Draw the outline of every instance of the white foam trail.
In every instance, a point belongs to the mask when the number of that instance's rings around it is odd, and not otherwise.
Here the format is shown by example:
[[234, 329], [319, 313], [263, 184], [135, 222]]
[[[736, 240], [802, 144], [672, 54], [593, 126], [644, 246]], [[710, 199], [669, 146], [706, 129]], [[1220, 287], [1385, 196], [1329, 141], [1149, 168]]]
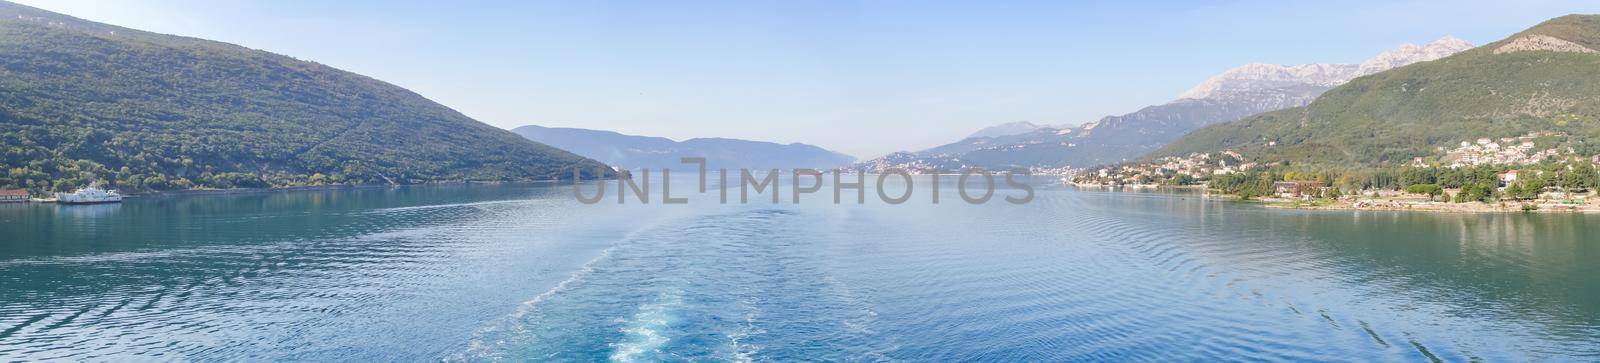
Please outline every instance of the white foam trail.
[[[514, 337], [526, 332], [526, 327], [521, 323], [526, 316], [536, 311], [539, 305], [543, 302], [557, 294], [567, 290], [574, 284], [579, 282], [592, 273], [600, 262], [607, 259], [620, 244], [603, 249], [600, 254], [586, 262], [564, 280], [558, 283], [550, 289], [519, 305], [516, 311], [501, 319], [496, 323], [487, 326], [474, 333], [474, 338], [469, 344], [467, 353], [453, 357], [449, 360], [462, 361], [469, 357], [477, 359], [499, 359], [508, 338]], [[503, 329], [510, 330], [512, 334], [503, 336], [491, 342], [484, 342], [485, 337]]]
[[518, 203], [529, 203], [543, 201], [541, 200], [517, 199], [512, 199], [508, 200], [501, 200], [461, 203], [397, 207], [367, 210], [355, 214], [378, 214], [394, 212], [458, 207], [467, 207], [488, 205]]
[[[565, 279], [550, 289], [520, 304], [514, 312], [478, 330], [468, 345], [466, 352], [447, 358], [446, 360], [458, 361], [473, 360], [496, 360], [503, 359], [504, 349], [510, 339], [525, 335], [528, 329], [525, 323], [526, 316], [535, 312], [543, 302], [571, 288], [593, 274], [599, 264], [608, 259], [619, 248], [635, 240], [639, 234], [654, 227], [655, 225], [647, 223], [627, 233], [615, 243], [602, 250], [598, 255], [587, 261]], [[494, 337], [490, 335], [506, 330], [508, 333]]]
[[661, 300], [653, 304], [642, 305], [627, 326], [620, 331], [627, 337], [624, 342], [610, 344], [616, 349], [609, 358], [613, 362], [658, 361], [661, 354], [661, 348], [669, 342], [670, 338], [664, 334], [670, 327], [672, 323], [671, 309], [681, 304], [682, 298], [675, 294], [664, 294]]
[[244, 245], [228, 245], [141, 251], [110, 252], [81, 255], [28, 258], [0, 261], [0, 268], [30, 265], [56, 265], [121, 263], [134, 263], [155, 260], [170, 260], [175, 258], [224, 254], [251, 254], [282, 250], [290, 247], [312, 243], [345, 242], [365, 242], [401, 239], [410, 239], [449, 232], [435, 227], [419, 227], [364, 234], [338, 238], [326, 241], [311, 241], [302, 239], [285, 240]]
[[754, 362], [754, 355], [760, 352], [760, 347], [746, 342], [744, 340], [755, 335], [764, 334], [765, 330], [760, 329], [755, 326], [755, 322], [759, 314], [759, 299], [754, 296], [739, 300], [739, 304], [745, 311], [743, 325], [737, 330], [727, 335], [729, 346], [732, 352], [731, 361], [745, 363]]
[[29, 258], [0, 261], [0, 268], [6, 268], [29, 265], [78, 265], [116, 263], [129, 263], [153, 260], [168, 260], [181, 257], [208, 255], [231, 253], [238, 254], [258, 253], [262, 251], [270, 251], [294, 245], [297, 241], [286, 241], [266, 244], [243, 246], [218, 246], [195, 248], [143, 251], [110, 252], [82, 255]]

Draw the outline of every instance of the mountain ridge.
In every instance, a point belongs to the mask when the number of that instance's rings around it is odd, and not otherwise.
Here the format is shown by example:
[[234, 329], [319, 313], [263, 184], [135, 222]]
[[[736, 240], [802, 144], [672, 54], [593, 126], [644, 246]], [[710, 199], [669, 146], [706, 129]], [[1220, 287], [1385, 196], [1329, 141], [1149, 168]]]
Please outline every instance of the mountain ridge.
[[1035, 124], [1028, 121], [1018, 121], [993, 125], [983, 128], [967, 136], [966, 138], [991, 137], [995, 137], [1013, 135], [1025, 133], [1049, 126]]
[[0, 91], [0, 163], [8, 172], [0, 177], [0, 185], [27, 188], [35, 192], [62, 191], [97, 183], [131, 192], [199, 188], [273, 187], [332, 184], [399, 184], [444, 181], [491, 180], [546, 180], [571, 175], [570, 168], [578, 166], [584, 176], [593, 178], [603, 165], [481, 123], [406, 89], [373, 78], [282, 55], [216, 41], [154, 33], [88, 21], [12, 3], [0, 2]]
[[1374, 56], [1360, 64], [1307, 64], [1291, 66], [1253, 63], [1230, 69], [1208, 79], [1169, 103], [1147, 106], [1127, 114], [1105, 117], [1078, 127], [1044, 127], [1022, 134], [991, 137], [973, 137], [921, 151], [896, 153], [857, 165], [868, 169], [901, 168], [934, 168], [948, 169], [974, 166], [993, 168], [1033, 167], [1042, 168], [1084, 167], [1135, 160], [1192, 131], [1211, 124], [1241, 119], [1259, 113], [1301, 106], [1309, 103], [1334, 86], [1356, 78], [1358, 73], [1405, 62], [1421, 62], [1436, 59], [1441, 55], [1466, 49], [1470, 44], [1454, 37], [1446, 36], [1422, 46], [1407, 44]]
[[662, 137], [629, 135], [607, 130], [549, 127], [530, 125], [512, 129], [514, 133], [535, 141], [549, 144], [612, 165], [628, 169], [649, 168], [653, 169], [686, 167], [679, 160], [683, 157], [705, 157], [709, 168], [752, 169], [832, 168], [846, 165], [855, 161], [854, 157], [812, 145], [797, 142], [788, 144], [717, 137], [701, 137], [677, 141]]
[[1452, 36], [1445, 36], [1421, 46], [1408, 43], [1373, 56], [1358, 64], [1342, 64], [1320, 63], [1293, 65], [1284, 65], [1261, 63], [1252, 63], [1231, 69], [1210, 78], [1180, 95], [1178, 99], [1192, 99], [1211, 98], [1234, 91], [1248, 91], [1275, 88], [1293, 85], [1309, 85], [1330, 87], [1345, 83], [1352, 79], [1413, 63], [1435, 60], [1473, 47], [1470, 43]]
[[1155, 157], [1230, 149], [1266, 163], [1280, 162], [1304, 165], [1355, 166], [1390, 166], [1439, 157], [1439, 150], [1470, 139], [1515, 137], [1550, 132], [1568, 135], [1564, 141], [1552, 141], [1570, 148], [1577, 154], [1594, 154], [1600, 133], [1600, 81], [1600, 55], [1571, 48], [1524, 48], [1516, 45], [1524, 39], [1547, 37], [1588, 48], [1600, 43], [1600, 15], [1569, 15], [1548, 20], [1504, 39], [1431, 62], [1418, 63], [1356, 79], [1330, 91], [1307, 106], [1268, 113], [1233, 122], [1212, 125], [1196, 131], [1149, 155]]

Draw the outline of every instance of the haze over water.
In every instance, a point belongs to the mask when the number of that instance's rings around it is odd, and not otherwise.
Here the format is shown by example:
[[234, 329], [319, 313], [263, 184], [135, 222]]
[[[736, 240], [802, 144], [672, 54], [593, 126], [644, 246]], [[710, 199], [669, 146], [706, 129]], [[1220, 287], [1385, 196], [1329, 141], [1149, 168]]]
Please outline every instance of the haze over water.
[[[594, 361], [725, 360], [889, 360], [952, 361], [1287, 359], [1304, 360], [1596, 360], [1600, 350], [1600, 235], [1584, 227], [1600, 223], [1600, 216], [1552, 214], [1453, 214], [1280, 210], [1183, 194], [1123, 193], [1071, 190], [1044, 181], [1033, 203], [1015, 206], [999, 200], [968, 206], [946, 185], [940, 205], [929, 205], [925, 179], [908, 204], [885, 205], [869, 189], [867, 205], [833, 205], [829, 188], [792, 205], [785, 182], [783, 204], [718, 205], [713, 193], [685, 205], [637, 204], [579, 204], [568, 186], [528, 185], [431, 186], [144, 198], [104, 206], [0, 205], [0, 359], [417, 360], [421, 359]], [[693, 181], [675, 182], [673, 191], [693, 191]]]

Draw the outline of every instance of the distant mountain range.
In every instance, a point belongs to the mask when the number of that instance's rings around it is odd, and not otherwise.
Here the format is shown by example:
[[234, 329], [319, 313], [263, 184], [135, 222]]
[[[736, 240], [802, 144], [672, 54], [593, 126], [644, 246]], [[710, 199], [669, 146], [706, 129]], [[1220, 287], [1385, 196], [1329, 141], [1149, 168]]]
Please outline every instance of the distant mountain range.
[[1027, 133], [1044, 128], [1052, 128], [1049, 126], [1036, 124], [1026, 121], [1018, 121], [986, 127], [966, 137], [967, 138], [997, 137], [1014, 135]]
[[1324, 94], [1309, 105], [1254, 116], [1242, 120], [1209, 126], [1186, 136], [1159, 150], [1152, 156], [1174, 155], [1230, 149], [1259, 162], [1311, 166], [1392, 166], [1438, 156], [1441, 149], [1469, 140], [1539, 135], [1540, 150], [1553, 147], [1565, 154], [1592, 155], [1600, 151], [1600, 44], [1600, 15], [1571, 15], [1550, 20], [1500, 41], [1433, 61], [1414, 64], [1355, 79]]
[[574, 166], [591, 178], [601, 164], [479, 122], [403, 88], [357, 74], [290, 57], [214, 41], [152, 33], [88, 21], [7, 2], [0, 2], [0, 171], [0, 187], [25, 187], [36, 193], [68, 190], [95, 182], [126, 191], [374, 183], [409, 183], [474, 180], [544, 180], [570, 176]]
[[629, 169], [649, 168], [654, 169], [669, 168], [683, 170], [692, 166], [680, 163], [681, 157], [705, 157], [709, 168], [754, 169], [832, 168], [846, 166], [855, 161], [855, 157], [800, 143], [785, 144], [722, 138], [695, 138], [679, 142], [661, 137], [635, 136], [608, 131], [573, 128], [550, 128], [538, 126], [524, 126], [513, 129], [515, 133], [534, 141], [551, 145], [611, 165]]
[[1347, 82], [1357, 77], [1368, 75], [1414, 63], [1439, 59], [1474, 47], [1470, 43], [1454, 37], [1447, 36], [1421, 46], [1406, 43], [1399, 48], [1381, 53], [1359, 64], [1308, 64], [1291, 66], [1255, 63], [1235, 68], [1210, 78], [1179, 96], [1180, 99], [1210, 99], [1253, 95], [1264, 90], [1287, 89], [1302, 87], [1319, 87], [1330, 88]]
[[941, 168], [950, 169], [973, 166], [992, 168], [1025, 167], [1083, 167], [1134, 160], [1165, 145], [1189, 132], [1211, 124], [1232, 121], [1260, 113], [1305, 105], [1329, 89], [1358, 77], [1413, 63], [1433, 60], [1472, 48], [1468, 42], [1448, 36], [1422, 46], [1408, 44], [1375, 56], [1360, 64], [1317, 64], [1295, 65], [1251, 64], [1235, 68], [1213, 77], [1185, 92], [1172, 102], [1144, 108], [1129, 114], [1106, 117], [1079, 127], [1059, 128], [1038, 126], [1024, 133], [1006, 134], [989, 130], [1019, 130], [1010, 124], [993, 127], [957, 142], [918, 152], [900, 152], [859, 164], [868, 169], [903, 168]]

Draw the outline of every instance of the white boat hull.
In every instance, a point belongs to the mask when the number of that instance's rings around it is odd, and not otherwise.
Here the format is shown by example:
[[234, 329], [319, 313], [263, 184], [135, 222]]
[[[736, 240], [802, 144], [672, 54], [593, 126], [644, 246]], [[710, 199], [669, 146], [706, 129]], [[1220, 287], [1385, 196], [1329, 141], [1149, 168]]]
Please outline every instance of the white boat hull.
[[72, 204], [77, 205], [94, 204], [118, 203], [122, 202], [122, 198], [114, 198], [116, 199], [93, 200], [57, 200], [57, 204]]
[[77, 190], [71, 193], [56, 193], [57, 204], [93, 204], [118, 203], [122, 201], [123, 197], [114, 191], [110, 191], [97, 188], [91, 187]]

